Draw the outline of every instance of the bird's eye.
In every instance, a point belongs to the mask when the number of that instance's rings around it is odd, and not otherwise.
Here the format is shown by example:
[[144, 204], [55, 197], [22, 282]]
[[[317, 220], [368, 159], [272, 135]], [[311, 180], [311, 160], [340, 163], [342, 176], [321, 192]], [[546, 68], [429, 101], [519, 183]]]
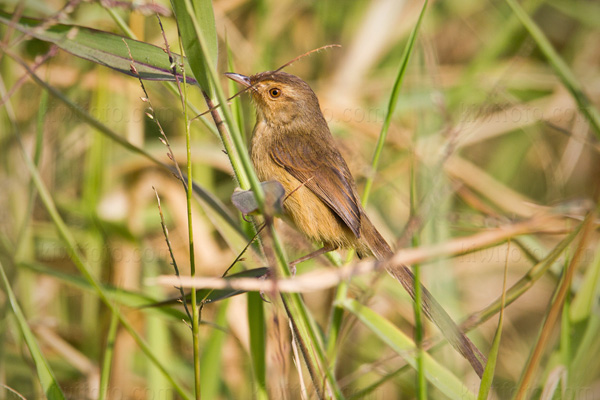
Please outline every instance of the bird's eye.
[[281, 89], [277, 88], [271, 88], [269, 91], [269, 93], [272, 98], [276, 98], [280, 96], [282, 92]]

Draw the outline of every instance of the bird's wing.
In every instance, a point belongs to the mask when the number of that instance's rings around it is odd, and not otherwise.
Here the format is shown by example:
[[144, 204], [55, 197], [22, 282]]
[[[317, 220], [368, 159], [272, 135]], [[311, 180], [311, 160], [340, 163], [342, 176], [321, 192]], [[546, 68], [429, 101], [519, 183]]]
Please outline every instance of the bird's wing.
[[311, 190], [341, 218], [357, 237], [360, 237], [361, 215], [361, 210], [355, 190], [352, 177], [346, 163], [332, 142], [328, 140], [315, 141], [312, 135], [287, 135], [286, 137], [274, 141], [270, 149], [270, 155], [274, 161]]

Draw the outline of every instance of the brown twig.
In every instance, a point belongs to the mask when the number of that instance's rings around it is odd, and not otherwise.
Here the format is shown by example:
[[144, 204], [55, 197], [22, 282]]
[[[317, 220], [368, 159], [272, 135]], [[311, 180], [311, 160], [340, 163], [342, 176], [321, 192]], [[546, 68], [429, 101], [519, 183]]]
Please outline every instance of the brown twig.
[[[430, 262], [441, 258], [467, 254], [478, 249], [485, 248], [504, 241], [515, 236], [548, 231], [546, 218], [541, 217], [527, 221], [502, 227], [470, 236], [450, 240], [444, 243], [436, 245], [403, 250], [395, 254], [389, 261], [393, 265], [420, 263]], [[327, 289], [351, 278], [369, 273], [380, 269], [381, 264], [371, 261], [364, 261], [335, 269], [328, 268], [315, 270], [291, 279], [279, 279], [279, 291], [286, 292], [309, 292]], [[182, 283], [186, 287], [209, 287], [217, 289], [228, 288], [251, 291], [265, 291], [273, 289], [273, 282], [260, 282], [253, 278], [224, 279], [207, 277], [190, 279], [185, 278]], [[166, 285], [174, 282], [171, 276], [162, 276], [157, 279], [158, 283]]]

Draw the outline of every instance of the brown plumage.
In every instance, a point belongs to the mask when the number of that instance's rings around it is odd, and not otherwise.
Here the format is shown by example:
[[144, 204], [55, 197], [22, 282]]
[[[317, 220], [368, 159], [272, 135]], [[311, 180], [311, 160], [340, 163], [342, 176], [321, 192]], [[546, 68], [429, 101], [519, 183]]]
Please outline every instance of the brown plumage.
[[361, 206], [353, 178], [345, 161], [336, 147], [328, 126], [321, 112], [318, 100], [311, 88], [301, 79], [288, 73], [267, 71], [248, 78], [230, 74], [237, 81], [249, 87], [257, 110], [257, 120], [251, 143], [251, 157], [260, 181], [276, 180], [282, 184], [287, 193], [291, 193], [283, 206], [295, 225], [308, 237], [330, 249], [341, 248], [355, 248], [361, 257], [372, 253], [381, 258], [391, 255], [391, 249], [372, 225]]
[[[289, 196], [284, 203], [284, 209], [298, 229], [315, 242], [321, 242], [327, 251], [339, 248], [354, 248], [361, 257], [372, 255], [382, 261], [393, 255], [391, 248], [370, 221], [360, 203], [354, 180], [345, 161], [336, 146], [320, 107], [317, 97], [308, 84], [296, 76], [283, 72], [266, 71], [249, 77], [232, 73], [226, 75], [249, 89], [256, 107], [257, 119], [251, 142], [251, 156], [258, 178], [262, 181], [276, 180], [280, 182]], [[427, 290], [423, 287], [423, 311], [436, 324], [449, 340], [471, 363], [480, 377], [483, 370], [482, 364], [473, 353], [483, 358], [479, 352]], [[397, 279], [414, 299], [414, 277], [408, 266], [388, 266], [388, 272]]]

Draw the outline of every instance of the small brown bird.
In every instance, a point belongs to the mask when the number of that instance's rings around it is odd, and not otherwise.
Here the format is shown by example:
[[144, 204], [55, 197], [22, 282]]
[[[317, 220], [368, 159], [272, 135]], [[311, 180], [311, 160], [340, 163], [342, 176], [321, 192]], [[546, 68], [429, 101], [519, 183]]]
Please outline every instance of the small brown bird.
[[[373, 254], [378, 260], [384, 260], [394, 255], [390, 247], [368, 218], [360, 202], [354, 180], [345, 161], [336, 146], [315, 94], [308, 84], [296, 76], [280, 71], [266, 71], [249, 77], [234, 73], [224, 74], [249, 89], [256, 108], [257, 118], [251, 142], [251, 156], [258, 178], [262, 181], [274, 180], [280, 182], [288, 195], [284, 205], [284, 209], [298, 229], [312, 240], [323, 244], [323, 248], [295, 261], [293, 265], [320, 254], [339, 248], [354, 248], [361, 258]], [[449, 340], [471, 363], [480, 376], [483, 371], [482, 364], [473, 353], [483, 356], [458, 328], [440, 305], [426, 289], [422, 287], [424, 312], [439, 327]], [[395, 266], [388, 265], [388, 272], [397, 278], [414, 299], [414, 275], [405, 265]]]
[[231, 73], [226, 75], [250, 89], [257, 111], [257, 119], [251, 142], [251, 156], [258, 178], [262, 181], [274, 180], [281, 183], [287, 194], [292, 193], [285, 201], [284, 208], [296, 227], [312, 240], [323, 244], [322, 253], [339, 248], [355, 248], [360, 258], [373, 254], [380, 259], [390, 256], [393, 252], [368, 218], [361, 206], [353, 178], [345, 161], [338, 150], [320, 108], [317, 97], [308, 84], [296, 76], [283, 72], [268, 71], [249, 77]]

